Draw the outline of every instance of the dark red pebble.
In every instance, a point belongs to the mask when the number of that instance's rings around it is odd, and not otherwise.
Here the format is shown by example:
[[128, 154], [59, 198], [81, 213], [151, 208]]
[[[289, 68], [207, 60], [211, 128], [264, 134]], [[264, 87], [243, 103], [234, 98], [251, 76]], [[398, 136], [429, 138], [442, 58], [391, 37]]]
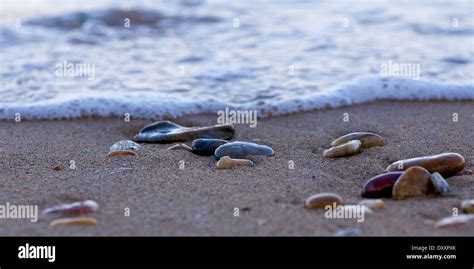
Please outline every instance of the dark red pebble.
[[381, 174], [371, 178], [364, 184], [361, 196], [365, 198], [390, 198], [392, 195], [392, 189], [395, 183], [400, 176], [404, 172], [390, 172]]

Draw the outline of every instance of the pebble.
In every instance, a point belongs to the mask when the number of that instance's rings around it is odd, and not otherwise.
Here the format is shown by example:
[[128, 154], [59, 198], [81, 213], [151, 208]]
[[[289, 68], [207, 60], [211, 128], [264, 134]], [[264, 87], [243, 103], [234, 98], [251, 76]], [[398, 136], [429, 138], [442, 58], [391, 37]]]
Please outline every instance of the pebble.
[[133, 141], [129, 140], [122, 140], [118, 142], [117, 142], [110, 147], [109, 150], [110, 151], [128, 150], [137, 151], [141, 149], [141, 145]]
[[254, 164], [251, 160], [241, 159], [233, 159], [227, 156], [223, 156], [216, 164], [216, 167], [219, 169], [228, 169], [233, 168], [239, 166], [253, 166]]
[[53, 220], [49, 225], [53, 227], [55, 226], [64, 225], [95, 225], [97, 224], [97, 220], [95, 218], [89, 217], [76, 217], [72, 218], [64, 218]]
[[185, 144], [179, 143], [181, 144], [176, 144], [166, 149], [169, 151], [172, 150], [183, 150], [187, 151], [192, 152], [192, 151], [191, 147], [190, 147]]
[[217, 125], [205, 127], [185, 127], [169, 121], [159, 121], [145, 126], [140, 131], [133, 139], [137, 142], [161, 143], [184, 142], [200, 138], [221, 139], [231, 139], [235, 133], [234, 126], [231, 124]]
[[362, 210], [364, 213], [365, 214], [372, 214], [374, 213], [371, 208], [368, 207], [364, 205], [361, 205]]
[[382, 199], [366, 199], [361, 201], [357, 204], [365, 206], [372, 209], [380, 209], [385, 207], [384, 202]]
[[345, 213], [346, 215], [351, 214], [347, 212], [354, 212], [356, 211], [358, 207], [365, 213], [363, 214], [373, 214], [373, 211], [368, 207], [364, 205], [343, 205], [340, 210], [347, 213]]
[[447, 194], [451, 191], [449, 185], [445, 179], [437, 172], [435, 172], [431, 175], [430, 179], [433, 185], [436, 192], [442, 195], [446, 195]]
[[197, 139], [192, 142], [192, 152], [198, 155], [205, 156], [209, 156], [213, 155], [216, 149], [222, 145], [228, 143], [228, 141], [220, 139], [208, 139], [200, 138], [202, 139]]
[[233, 142], [222, 145], [216, 149], [214, 155], [217, 160], [224, 156], [228, 156], [231, 158], [243, 159], [249, 156], [274, 156], [274, 150], [268, 146], [247, 142]]
[[106, 155], [109, 157], [119, 156], [126, 155], [138, 156], [138, 155], [135, 151], [131, 150], [114, 150], [116, 151], [111, 151]]
[[53, 168], [53, 169], [57, 171], [60, 171], [62, 168], [60, 164], [59, 164], [57, 165]]
[[393, 186], [397, 180], [402, 174], [404, 172], [390, 172], [375, 176], [370, 179], [364, 184], [363, 189], [361, 196], [365, 198], [381, 198], [385, 197], [389, 198], [392, 197], [392, 192]]
[[382, 146], [384, 143], [382, 136], [379, 135], [374, 133], [366, 132], [353, 132], [340, 137], [334, 140], [331, 144], [332, 148], [346, 143], [352, 140], [359, 140], [361, 143], [361, 147], [364, 148], [372, 147], [377, 146]]
[[466, 214], [459, 214], [461, 215], [445, 217], [439, 220], [435, 223], [435, 227], [437, 228], [456, 227], [463, 225], [469, 222], [474, 222], [474, 215]]
[[464, 213], [473, 214], [474, 214], [474, 199], [469, 199], [471, 200], [463, 200], [461, 203], [461, 207]]
[[320, 193], [311, 196], [306, 199], [304, 204], [306, 208], [310, 209], [315, 208], [323, 208], [327, 205], [331, 205], [332, 206], [335, 202], [337, 207], [337, 205], [341, 205], [343, 204], [343, 200], [338, 194], [332, 193]]
[[323, 152], [323, 156], [331, 158], [335, 158], [348, 156], [356, 154], [360, 152], [361, 146], [361, 142], [358, 140], [352, 140], [344, 144], [329, 148]]
[[465, 161], [464, 157], [459, 154], [455, 153], [442, 153], [442, 154], [420, 157], [397, 161], [388, 166], [386, 170], [389, 171], [401, 171], [413, 166], [419, 166], [423, 167], [432, 173], [436, 172], [440, 173], [444, 178], [449, 177], [454, 175], [463, 170], [465, 165]]
[[407, 169], [398, 179], [395, 183], [393, 187], [392, 194], [392, 199], [404, 199], [409, 197], [422, 195], [430, 192], [432, 188], [432, 184], [430, 178], [431, 174], [424, 167], [414, 166]]
[[355, 227], [353, 228], [341, 229], [336, 231], [333, 235], [334, 236], [339, 236], [337, 237], [346, 236], [358, 236], [362, 233], [360, 229]]
[[94, 212], [98, 210], [99, 206], [96, 201], [90, 200], [86, 200], [86, 201], [63, 204], [49, 208], [45, 209], [42, 214], [83, 214], [90, 213]]

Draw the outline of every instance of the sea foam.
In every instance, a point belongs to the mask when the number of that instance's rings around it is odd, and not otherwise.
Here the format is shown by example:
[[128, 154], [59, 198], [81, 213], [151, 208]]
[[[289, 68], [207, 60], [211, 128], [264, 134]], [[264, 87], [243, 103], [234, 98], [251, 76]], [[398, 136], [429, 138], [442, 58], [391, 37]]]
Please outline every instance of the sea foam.
[[215, 113], [226, 108], [246, 110], [258, 110], [260, 117], [266, 117], [270, 115], [278, 115], [324, 108], [336, 108], [341, 106], [354, 105], [379, 100], [417, 100], [421, 101], [434, 100], [445, 100], [449, 101], [464, 100], [474, 100], [474, 85], [470, 83], [456, 83], [434, 82], [402, 78], [384, 77], [363, 77], [347, 83], [340, 84], [331, 89], [314, 93], [314, 95], [289, 97], [284, 100], [270, 100], [244, 104], [238, 104], [216, 100], [179, 100], [151, 94], [143, 95], [120, 95], [107, 96], [101, 95], [74, 97], [58, 100], [51, 100], [25, 104], [0, 104], [0, 119], [14, 119], [17, 112], [24, 119], [49, 119], [72, 118], [96, 116], [104, 117], [115, 116], [121, 117], [127, 114], [134, 118], [156, 119], [164, 117], [175, 117], [203, 113]]

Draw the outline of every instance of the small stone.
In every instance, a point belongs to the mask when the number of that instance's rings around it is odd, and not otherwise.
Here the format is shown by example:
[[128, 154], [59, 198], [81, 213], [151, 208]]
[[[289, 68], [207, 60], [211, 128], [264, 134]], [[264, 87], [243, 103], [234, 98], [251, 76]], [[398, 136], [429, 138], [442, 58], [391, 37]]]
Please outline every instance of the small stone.
[[57, 165], [53, 168], [53, 169], [57, 171], [60, 171], [62, 168], [60, 164], [59, 164]]
[[169, 151], [172, 150], [183, 150], [187, 151], [192, 152], [192, 151], [191, 147], [190, 147], [185, 144], [179, 143], [181, 144], [176, 144], [166, 149]]
[[380, 209], [385, 207], [384, 202], [382, 199], [366, 199], [361, 201], [357, 204], [365, 206], [372, 209]]
[[116, 151], [111, 151], [106, 155], [109, 157], [119, 156], [126, 155], [138, 156], [138, 155], [135, 151], [131, 150], [114, 150]]
[[228, 169], [233, 168], [239, 166], [253, 166], [254, 164], [251, 160], [241, 159], [233, 159], [227, 156], [223, 156], [216, 164], [216, 167], [219, 169]]
[[361, 142], [361, 146], [362, 148], [366, 148], [376, 146], [382, 146], [384, 143], [382, 136], [379, 135], [374, 133], [366, 132], [353, 132], [340, 137], [334, 140], [331, 144], [332, 148], [346, 143], [352, 140], [358, 140]]
[[216, 149], [214, 155], [217, 160], [224, 156], [228, 156], [231, 158], [243, 159], [249, 156], [274, 156], [274, 152], [273, 149], [267, 146], [253, 143], [245, 142], [233, 142], [222, 145]]
[[430, 179], [433, 185], [436, 192], [442, 195], [445, 195], [449, 193], [450, 192], [450, 188], [447, 182], [438, 172], [435, 172], [431, 175]]
[[365, 215], [366, 214], [372, 214], [374, 213], [371, 208], [368, 207], [364, 205], [360, 205], [361, 208]]
[[198, 155], [205, 156], [209, 156], [213, 155], [216, 149], [222, 145], [228, 143], [228, 141], [220, 139], [208, 139], [200, 138], [202, 139], [197, 139], [192, 142], [192, 152]]
[[329, 205], [333, 206], [335, 202], [336, 207], [338, 205], [342, 205], [343, 203], [343, 199], [338, 195], [334, 193], [318, 193], [320, 194], [316, 194], [309, 197], [305, 200], [305, 207], [309, 209], [316, 208], [323, 208], [327, 205]]
[[361, 235], [361, 230], [359, 228], [351, 227], [353, 228], [341, 229], [336, 231], [333, 235], [334, 236], [340, 237], [347, 236], [357, 236]]
[[128, 150], [137, 151], [141, 149], [141, 145], [133, 141], [129, 140], [122, 140], [118, 142], [117, 142], [110, 147], [109, 150], [110, 151]]
[[365, 214], [373, 214], [373, 211], [368, 207], [364, 205], [340, 205], [342, 206], [337, 206], [341, 208], [340, 209], [336, 208], [336, 210], [341, 211], [346, 213], [342, 214], [346, 216], [352, 214], [357, 211], [360, 210]]
[[461, 215], [445, 217], [439, 220], [435, 223], [435, 227], [437, 228], [456, 227], [463, 225], [469, 222], [474, 222], [474, 215], [466, 214], [459, 214]]
[[392, 199], [404, 199], [409, 197], [422, 195], [431, 192], [432, 186], [430, 179], [431, 174], [424, 168], [418, 166], [414, 166], [407, 169], [398, 179], [395, 183], [393, 187], [392, 194]]
[[97, 220], [95, 218], [89, 217], [77, 217], [73, 218], [65, 218], [57, 219], [51, 222], [50, 225], [52, 227], [62, 225], [95, 225], [97, 224]]
[[474, 214], [474, 199], [469, 199], [471, 200], [463, 200], [461, 203], [461, 207], [464, 213], [473, 214]]
[[358, 140], [352, 140], [344, 144], [336, 146], [326, 150], [323, 152], [323, 156], [331, 158], [335, 158], [348, 156], [356, 154], [360, 152], [361, 146], [361, 142]]
[[91, 200], [86, 200], [86, 201], [70, 203], [68, 204], [63, 204], [49, 208], [45, 209], [42, 214], [83, 214], [90, 213], [94, 212], [98, 210], [99, 206], [95, 201]]
[[381, 198], [386, 197], [388, 198], [392, 197], [392, 192], [393, 186], [399, 177], [401, 176], [403, 172], [391, 172], [387, 173], [381, 174], [370, 179], [364, 184], [363, 189], [361, 196], [365, 198]]
[[432, 173], [436, 172], [440, 173], [444, 177], [449, 177], [454, 175], [463, 170], [465, 165], [465, 161], [464, 157], [459, 154], [455, 153], [442, 153], [442, 154], [420, 157], [397, 161], [388, 166], [386, 170], [389, 171], [402, 171], [407, 169], [413, 166], [420, 166], [426, 169]]
[[206, 127], [185, 127], [169, 121], [159, 121], [145, 126], [140, 131], [133, 139], [137, 142], [161, 143], [184, 142], [200, 138], [221, 139], [231, 139], [235, 132], [233, 124], [218, 125]]

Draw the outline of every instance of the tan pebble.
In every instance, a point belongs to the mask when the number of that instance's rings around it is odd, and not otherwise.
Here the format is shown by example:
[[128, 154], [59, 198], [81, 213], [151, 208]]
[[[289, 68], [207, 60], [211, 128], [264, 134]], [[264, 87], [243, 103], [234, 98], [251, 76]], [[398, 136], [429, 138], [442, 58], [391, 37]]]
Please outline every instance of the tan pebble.
[[181, 144], [176, 144], [166, 149], [169, 150], [183, 150], [187, 151], [192, 152], [192, 148], [188, 146], [185, 144], [179, 143]]
[[97, 220], [95, 218], [89, 217], [77, 217], [73, 218], [65, 218], [57, 219], [51, 222], [50, 225], [52, 227], [60, 225], [95, 225], [97, 224]]
[[422, 167], [426, 169], [432, 173], [437, 172], [441, 174], [445, 178], [452, 176], [463, 170], [466, 162], [463, 156], [459, 154], [449, 152], [451, 153], [444, 153], [436, 155], [426, 156], [402, 160], [393, 163], [387, 167], [386, 171], [400, 171], [405, 170], [413, 166], [418, 166]]
[[464, 213], [474, 214], [474, 199], [469, 199], [471, 200], [465, 200], [461, 202], [461, 207]]
[[393, 187], [392, 194], [392, 199], [404, 199], [409, 197], [422, 195], [427, 194], [434, 189], [430, 179], [431, 174], [423, 167], [414, 166], [409, 168], [398, 178]]
[[344, 144], [328, 149], [323, 152], [323, 156], [332, 158], [336, 158], [341, 157], [353, 155], [360, 152], [361, 146], [361, 142], [358, 140], [352, 140]]
[[318, 193], [320, 194], [316, 194], [309, 197], [305, 200], [305, 207], [309, 209], [314, 208], [323, 208], [327, 205], [331, 205], [332, 206], [335, 202], [336, 206], [338, 205], [342, 205], [343, 203], [343, 199], [338, 195], [334, 193]]
[[474, 215], [466, 214], [461, 214], [461, 215], [446, 217], [441, 219], [435, 223], [435, 227], [437, 228], [454, 227], [460, 226], [465, 224], [466, 223], [470, 222], [474, 222]]
[[129, 150], [114, 150], [116, 151], [111, 151], [106, 155], [109, 157], [119, 156], [124, 155], [129, 155], [138, 156], [138, 155], [135, 151]]
[[216, 164], [216, 167], [219, 169], [228, 169], [239, 166], [253, 166], [254, 164], [251, 160], [243, 159], [233, 159], [228, 156], [224, 156], [223, 158], [222, 156]]
[[363, 200], [358, 203], [359, 205], [363, 205], [369, 208], [376, 209], [380, 209], [385, 207], [384, 202], [382, 199], [366, 199], [364, 200]]
[[382, 136], [379, 135], [374, 133], [366, 132], [353, 132], [355, 133], [350, 133], [340, 137], [334, 140], [331, 144], [332, 147], [338, 146], [348, 142], [352, 140], [357, 140], [361, 141], [361, 145], [364, 149], [365, 148], [376, 146], [382, 146], [384, 143]]
[[60, 166], [59, 164], [55, 166], [54, 169], [54, 170], [59, 171], [61, 170], [61, 164]]

